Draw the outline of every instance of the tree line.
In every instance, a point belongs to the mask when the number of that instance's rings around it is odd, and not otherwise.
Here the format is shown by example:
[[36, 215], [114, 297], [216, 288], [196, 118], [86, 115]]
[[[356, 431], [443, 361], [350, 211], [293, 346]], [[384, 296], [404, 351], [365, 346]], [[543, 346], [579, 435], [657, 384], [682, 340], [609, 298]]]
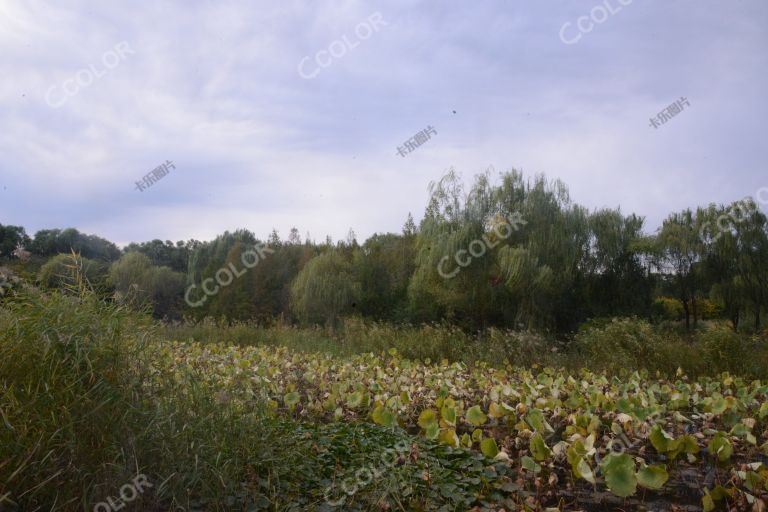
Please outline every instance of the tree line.
[[[527, 179], [518, 171], [503, 172], [495, 181], [488, 173], [477, 175], [468, 190], [453, 170], [430, 186], [430, 198], [418, 226], [409, 214], [401, 233], [374, 234], [360, 245], [352, 230], [343, 242], [302, 240], [296, 227], [284, 241], [275, 230], [263, 241], [246, 228], [223, 233], [211, 241], [151, 241], [120, 248], [108, 240], [71, 229], [43, 229], [30, 238], [22, 226], [0, 226], [0, 258], [11, 260], [21, 246], [42, 264], [34, 276], [43, 287], [64, 288], [72, 284], [72, 252], [79, 254], [80, 273], [107, 297], [139, 307], [150, 307], [155, 317], [172, 320], [213, 317], [236, 321], [251, 320], [266, 323], [278, 320], [333, 326], [344, 316], [357, 315], [382, 321], [414, 323], [446, 321], [470, 330], [494, 326], [529, 329], [557, 334], [572, 332], [587, 319], [618, 316], [637, 316], [651, 319], [678, 318], [687, 329], [696, 328], [702, 318], [722, 317], [735, 329], [761, 329], [768, 298], [768, 221], [754, 200], [748, 198], [729, 205], [711, 205], [669, 214], [655, 234], [644, 233], [644, 218], [609, 208], [591, 211], [571, 201], [565, 184], [540, 175]], [[202, 303], [188, 301], [190, 288], [228, 276], [224, 268], [235, 272]], [[252, 267], [241, 269], [245, 255], [256, 247], [270, 248]]]

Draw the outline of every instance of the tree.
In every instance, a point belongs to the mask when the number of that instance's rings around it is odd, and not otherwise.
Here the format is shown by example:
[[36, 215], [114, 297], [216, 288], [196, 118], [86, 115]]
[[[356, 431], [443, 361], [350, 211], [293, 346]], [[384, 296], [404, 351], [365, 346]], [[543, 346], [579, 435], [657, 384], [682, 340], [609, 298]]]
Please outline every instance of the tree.
[[529, 328], [562, 329], [574, 323], [577, 313], [573, 290], [588, 239], [587, 215], [583, 208], [571, 204], [565, 186], [558, 181], [548, 182], [542, 175], [527, 183], [523, 182], [522, 175], [515, 171], [503, 174], [498, 185], [491, 184], [488, 173], [476, 176], [471, 190], [466, 195], [456, 173], [451, 171], [438, 182], [430, 185], [431, 197], [416, 238], [416, 269], [410, 284], [409, 293], [412, 310], [419, 319], [447, 318], [473, 328], [497, 324], [525, 325]]
[[752, 203], [751, 213], [740, 222], [735, 222], [732, 227], [739, 256], [738, 273], [745, 295], [751, 303], [752, 307], [755, 333], [759, 331], [761, 324], [761, 309], [768, 305], [768, 218]]
[[159, 266], [166, 266], [177, 272], [186, 272], [190, 253], [198, 242], [193, 239], [187, 242], [179, 241], [175, 244], [168, 239], [164, 242], [158, 239], [139, 244], [132, 243], [125, 247], [125, 253], [135, 251], [146, 255], [150, 260], [152, 265]]
[[375, 234], [365, 241], [362, 247], [354, 251], [353, 258], [355, 273], [361, 283], [361, 295], [359, 311], [364, 315], [379, 319], [400, 320], [406, 318], [408, 285], [414, 269], [414, 236], [404, 236], [391, 234]]
[[[703, 247], [702, 256], [702, 268], [704, 279], [709, 288], [709, 294], [711, 299], [723, 305], [724, 314], [730, 321], [734, 331], [738, 331], [742, 311], [745, 306], [745, 291], [742, 280], [739, 275], [739, 251], [737, 241], [732, 230], [718, 224], [718, 220], [728, 213], [724, 206], [716, 206], [714, 204], [697, 212], [701, 219], [700, 238]], [[720, 227], [726, 228], [721, 231]]]
[[180, 316], [181, 302], [184, 280], [183, 274], [175, 272], [168, 267], [157, 267], [152, 265], [148, 257], [138, 252], [128, 252], [109, 268], [109, 282], [114, 286], [116, 299], [138, 309], [150, 306], [154, 316], [160, 318], [165, 317], [176, 318]]
[[697, 321], [696, 299], [699, 276], [696, 267], [700, 260], [703, 250], [703, 244], [699, 236], [702, 220], [701, 216], [695, 216], [691, 210], [687, 209], [679, 213], [673, 213], [664, 221], [657, 238], [659, 249], [666, 274], [673, 282], [679, 299], [683, 306], [686, 328], [690, 330], [690, 317], [693, 312], [695, 328]]
[[20, 226], [6, 225], [0, 224], [0, 257], [10, 258], [18, 245], [29, 246], [31, 240], [27, 235], [24, 228]]
[[340, 316], [353, 310], [360, 299], [360, 285], [353, 274], [352, 264], [337, 251], [333, 250], [328, 251], [315, 257], [299, 272], [292, 286], [292, 306], [295, 313], [303, 322], [316, 323], [324, 322], [333, 331]]
[[603, 209], [589, 215], [589, 247], [581, 267], [583, 275], [580, 281], [580, 292], [590, 316], [629, 315], [638, 314], [649, 315], [652, 301], [653, 283], [649, 273], [644, 267], [643, 256], [643, 219], [635, 215], [623, 216], [619, 209]]
[[31, 252], [44, 256], [53, 256], [59, 254], [77, 253], [84, 257], [106, 262], [116, 261], [120, 256], [122, 251], [113, 243], [95, 235], [86, 235], [73, 228], [68, 228], [63, 230], [55, 229], [38, 231], [30, 245]]

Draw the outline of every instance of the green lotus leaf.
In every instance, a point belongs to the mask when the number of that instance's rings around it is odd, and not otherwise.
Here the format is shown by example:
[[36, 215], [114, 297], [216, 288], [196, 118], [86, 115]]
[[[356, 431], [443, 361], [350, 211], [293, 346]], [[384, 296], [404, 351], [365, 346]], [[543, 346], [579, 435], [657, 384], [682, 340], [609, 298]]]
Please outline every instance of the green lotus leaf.
[[477, 426], [483, 425], [487, 421], [488, 417], [484, 414], [479, 406], [475, 405], [467, 410], [466, 414], [466, 418], [472, 425]]
[[676, 448], [674, 443], [675, 439], [658, 425], [653, 425], [649, 438], [654, 448], [660, 453], [666, 453]]
[[456, 424], [457, 413], [456, 408], [448, 405], [444, 405], [441, 409], [441, 416], [443, 421], [447, 424], [451, 426], [455, 426]]
[[547, 423], [541, 410], [537, 409], [531, 409], [526, 417], [526, 421], [531, 427], [534, 431], [539, 432], [549, 431], [552, 432], [554, 431], [551, 426]]
[[591, 467], [587, 461], [583, 458], [578, 460], [578, 461], [572, 469], [574, 474], [577, 478], [582, 478], [586, 480], [594, 485], [596, 483], [595, 476]]
[[499, 452], [498, 447], [493, 437], [485, 437], [480, 443], [480, 448], [482, 453], [487, 457], [492, 458], [496, 456]]
[[723, 397], [719, 397], [714, 399], [710, 405], [709, 409], [714, 415], [719, 415], [726, 411], [728, 407], [727, 401]]
[[678, 448], [681, 451], [685, 453], [695, 455], [700, 451], [696, 438], [691, 435], [687, 434], [677, 438], [680, 444]]
[[664, 465], [655, 465], [651, 466], [645, 466], [638, 471], [637, 476], [638, 483], [642, 486], [649, 489], [656, 490], [661, 489], [668, 480], [669, 476]]
[[535, 473], [539, 473], [541, 470], [541, 466], [538, 464], [531, 458], [527, 456], [523, 456], [521, 459], [521, 464], [522, 468]]
[[438, 421], [437, 414], [434, 410], [430, 409], [424, 409], [420, 414], [418, 420], [418, 425], [422, 428], [426, 430], [433, 425], [437, 425]]
[[637, 489], [637, 477], [635, 471], [635, 466], [633, 458], [625, 453], [621, 454], [611, 453], [604, 458], [601, 464], [601, 468], [610, 491], [614, 494], [620, 497], [627, 497], [635, 494]]
[[352, 409], [356, 409], [368, 406], [370, 400], [370, 396], [367, 391], [359, 390], [349, 394], [347, 398], [347, 405]]
[[432, 440], [436, 440], [440, 432], [440, 425], [436, 422], [427, 427], [425, 430], [425, 438]]
[[440, 431], [438, 437], [438, 443], [446, 445], [456, 448], [460, 447], [459, 446], [459, 439], [454, 428], [447, 428]]
[[542, 461], [547, 459], [551, 454], [551, 450], [546, 444], [541, 434], [537, 432], [537, 433], [532, 436], [530, 441], [529, 446], [531, 453], [536, 461]]
[[718, 432], [708, 444], [708, 452], [714, 456], [721, 462], [729, 460], [733, 452], [733, 448], [730, 441], [722, 432]]
[[372, 418], [375, 423], [382, 426], [389, 427], [395, 424], [396, 418], [394, 414], [390, 410], [383, 406], [379, 405], [374, 410], [372, 414]]
[[488, 416], [492, 417], [497, 419], [502, 417], [507, 413], [495, 402], [491, 402], [488, 409]]
[[285, 394], [283, 399], [286, 406], [290, 409], [295, 408], [300, 401], [300, 394], [296, 391]]

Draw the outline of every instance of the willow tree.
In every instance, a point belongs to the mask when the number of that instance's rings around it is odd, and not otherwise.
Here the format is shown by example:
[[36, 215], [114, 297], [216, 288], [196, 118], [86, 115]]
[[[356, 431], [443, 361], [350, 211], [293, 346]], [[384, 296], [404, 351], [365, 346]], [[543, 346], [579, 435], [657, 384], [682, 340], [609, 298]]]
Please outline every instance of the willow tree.
[[292, 307], [293, 311], [300, 320], [307, 323], [319, 323], [324, 322], [333, 331], [341, 315], [354, 311], [359, 302], [361, 293], [360, 286], [354, 275], [352, 263], [340, 253], [334, 250], [329, 250], [310, 260], [298, 274], [291, 287]]
[[488, 173], [477, 175], [472, 187], [466, 195], [456, 172], [451, 171], [438, 182], [431, 185], [431, 197], [417, 239], [416, 268], [409, 291], [412, 307], [415, 311], [472, 323], [478, 327], [500, 323], [543, 329], [557, 328], [568, 322], [573, 305], [570, 296], [573, 282], [578, 272], [587, 238], [587, 221], [584, 209], [571, 204], [565, 186], [558, 181], [550, 183], [542, 175], [527, 184], [517, 170], [502, 174], [499, 185], [492, 184]]
[[752, 201], [742, 220], [733, 224], [733, 231], [739, 260], [738, 273], [746, 297], [752, 305], [752, 309], [755, 332], [759, 331], [761, 324], [761, 310], [768, 305], [768, 219], [765, 214], [760, 211]]
[[619, 209], [601, 209], [589, 215], [589, 235], [588, 252], [582, 265], [583, 277], [581, 292], [590, 314], [596, 316], [644, 314], [650, 313], [650, 306], [652, 302], [653, 282], [644, 264], [643, 218], [632, 214], [625, 217]]
[[512, 314], [509, 294], [504, 288], [496, 254], [503, 243], [510, 243], [515, 234], [504, 239], [492, 230], [499, 211], [494, 188], [490, 183], [488, 174], [478, 175], [472, 188], [467, 195], [457, 174], [452, 169], [437, 182], [430, 183], [430, 199], [415, 242], [415, 271], [409, 286], [409, 304], [414, 317], [420, 320], [433, 320], [441, 317], [475, 327], [481, 327], [501, 320], [503, 316]]
[[529, 328], [565, 330], [573, 327], [579, 318], [578, 305], [573, 292], [587, 248], [588, 238], [588, 217], [585, 209], [571, 202], [566, 186], [560, 180], [550, 181], [540, 175], [524, 183], [521, 174], [514, 172], [504, 176], [501, 187], [497, 191], [499, 207], [503, 215], [508, 216], [517, 211], [526, 222], [517, 240], [500, 251], [500, 264], [507, 288], [518, 301], [518, 322]]
[[704, 220], [701, 215], [695, 215], [689, 208], [681, 212], [672, 214], [665, 220], [656, 238], [662, 258], [662, 269], [674, 284], [678, 298], [682, 302], [685, 319], [686, 329], [690, 329], [690, 319], [693, 314], [695, 328], [698, 319], [696, 303], [697, 292], [699, 288], [697, 266], [702, 257], [704, 246], [700, 235]]

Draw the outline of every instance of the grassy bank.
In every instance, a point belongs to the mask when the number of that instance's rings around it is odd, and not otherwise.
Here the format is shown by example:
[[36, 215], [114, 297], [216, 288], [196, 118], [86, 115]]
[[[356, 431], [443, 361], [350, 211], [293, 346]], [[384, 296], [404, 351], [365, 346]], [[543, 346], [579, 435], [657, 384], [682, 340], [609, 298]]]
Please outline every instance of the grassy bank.
[[499, 366], [509, 365], [527, 367], [532, 365], [562, 367], [575, 371], [584, 368], [616, 374], [642, 369], [672, 377], [680, 369], [689, 376], [704, 376], [727, 372], [751, 378], [765, 378], [768, 374], [768, 334], [759, 335], [735, 333], [722, 322], [702, 322], [701, 327], [690, 334], [669, 325], [653, 325], [640, 319], [609, 319], [584, 325], [578, 333], [568, 340], [555, 340], [536, 333], [494, 329], [476, 333], [468, 333], [450, 325], [401, 326], [353, 319], [344, 320], [342, 328], [332, 333], [319, 327], [305, 328], [282, 324], [267, 327], [249, 323], [218, 323], [210, 319], [194, 324], [175, 324], [162, 326], [163, 339], [244, 345], [280, 346], [306, 352], [321, 352], [343, 357], [370, 352], [378, 354], [393, 349], [406, 358], [416, 360], [461, 362], [469, 364], [480, 361]]

